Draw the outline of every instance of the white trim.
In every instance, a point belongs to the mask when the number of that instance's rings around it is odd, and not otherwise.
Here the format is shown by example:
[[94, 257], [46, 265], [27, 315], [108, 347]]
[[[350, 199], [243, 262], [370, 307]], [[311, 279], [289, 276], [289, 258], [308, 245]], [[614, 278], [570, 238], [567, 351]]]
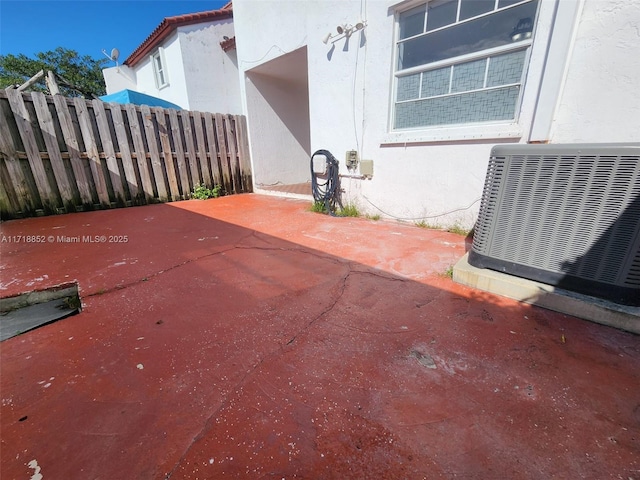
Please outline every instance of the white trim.
[[[538, 10], [535, 22], [535, 28], [529, 45], [524, 46], [525, 42], [518, 42], [518, 47], [527, 49], [527, 57], [523, 74], [521, 92], [516, 111], [515, 119], [509, 121], [427, 127], [418, 127], [414, 129], [392, 130], [395, 123], [395, 96], [397, 73], [393, 62], [397, 61], [397, 43], [394, 43], [391, 75], [393, 88], [389, 89], [391, 93], [388, 114], [388, 129], [381, 141], [381, 146], [440, 142], [451, 143], [478, 140], [497, 140], [504, 139], [516, 142], [526, 141], [533, 122], [534, 112], [537, 106], [537, 98], [543, 78], [545, 53], [548, 48], [551, 30], [566, 28], [570, 25], [553, 21], [557, 3], [565, 3], [560, 0], [539, 0]], [[395, 23], [394, 38], [397, 38], [398, 24], [398, 11], [395, 11], [394, 19]], [[559, 97], [553, 95], [550, 101], [557, 102]], [[586, 0], [575, 0], [582, 3]], [[417, 4], [412, 2], [412, 7]]]
[[537, 101], [528, 139], [529, 142], [545, 142], [551, 139], [553, 121], [566, 79], [569, 62], [579, 21], [585, 0], [577, 0], [573, 2], [559, 2], [554, 15], [551, 38], [548, 44], [544, 67], [544, 73], [537, 96]]
[[423, 143], [465, 141], [483, 139], [518, 139], [522, 137], [523, 133], [522, 128], [516, 123], [510, 121], [507, 123], [489, 123], [469, 124], [449, 126], [441, 126], [389, 132], [382, 137], [381, 145]]
[[[165, 88], [169, 86], [169, 80], [168, 76], [167, 65], [164, 55], [164, 48], [159, 46], [158, 50], [151, 54], [150, 57], [156, 88], [161, 89]], [[157, 68], [156, 59], [159, 59], [161, 67], [160, 73]], [[160, 75], [162, 75], [164, 82], [160, 82]]]

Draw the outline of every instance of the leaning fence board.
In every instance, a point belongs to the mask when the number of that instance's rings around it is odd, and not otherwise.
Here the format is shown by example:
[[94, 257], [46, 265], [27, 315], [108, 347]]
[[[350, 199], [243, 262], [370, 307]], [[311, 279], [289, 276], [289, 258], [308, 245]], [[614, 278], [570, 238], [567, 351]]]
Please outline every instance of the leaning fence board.
[[56, 139], [56, 134], [52, 117], [48, 107], [47, 100], [44, 94], [39, 92], [33, 92], [32, 98], [35, 109], [38, 122], [43, 134], [46, 147], [59, 191], [65, 206], [74, 204], [74, 193], [68, 178], [67, 174], [58, 143]]
[[105, 208], [186, 198], [197, 184], [204, 183], [210, 187], [221, 186], [226, 194], [251, 191], [251, 175], [245, 116], [183, 111], [130, 105], [108, 104], [98, 101], [5, 90], [0, 89], [0, 209], [3, 219], [29, 215], [57, 213], [61, 205], [67, 207], [67, 211]]
[[24, 101], [22, 93], [15, 90], [8, 90], [7, 95], [14, 114], [19, 133], [22, 140], [33, 175], [35, 179], [39, 195], [44, 207], [54, 210], [58, 204], [56, 196], [50, 185], [39, 151], [31, 123], [30, 115], [27, 110]]
[[114, 104], [111, 110], [114, 128], [115, 130], [118, 148], [122, 161], [123, 169], [130, 194], [132, 200], [136, 199], [139, 194], [139, 188], [138, 183], [133, 165], [133, 161], [131, 154], [128, 137], [125, 129], [124, 120], [120, 106]]
[[64, 140], [70, 159], [80, 197], [83, 204], [90, 204], [93, 202], [88, 178], [86, 176], [84, 166], [80, 157], [79, 146], [67, 102], [65, 98], [57, 94], [53, 99]]
[[106, 206], [110, 204], [110, 200], [104, 173], [96, 143], [88, 110], [86, 101], [81, 98], [74, 98], [74, 103], [87, 155], [89, 159], [89, 163], [99, 201]]
[[104, 102], [95, 98], [92, 102], [94, 112], [103, 149], [106, 156], [106, 162], [113, 190], [116, 197], [116, 201], [120, 200], [120, 202], [124, 204], [126, 200], [123, 184], [119, 170], [106, 113], [104, 106]]
[[182, 192], [184, 197], [187, 198], [192, 190], [189, 183], [189, 174], [182, 142], [182, 130], [178, 118], [176, 110], [172, 109], [169, 109], [169, 116], [177, 163], [180, 183], [182, 187]]
[[129, 122], [129, 125], [134, 148], [136, 155], [136, 160], [145, 196], [148, 201], [154, 198], [154, 192], [152, 180], [152, 173], [150, 170], [146, 157], [146, 152], [142, 137], [142, 132], [139, 121], [137, 111], [134, 105], [128, 103], [125, 108]]

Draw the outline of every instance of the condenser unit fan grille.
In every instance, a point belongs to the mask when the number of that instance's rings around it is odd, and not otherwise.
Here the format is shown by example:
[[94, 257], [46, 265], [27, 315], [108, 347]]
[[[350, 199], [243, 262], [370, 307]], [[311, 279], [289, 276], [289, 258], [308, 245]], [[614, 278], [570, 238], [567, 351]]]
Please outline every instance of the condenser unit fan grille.
[[469, 262], [473, 265], [493, 269], [628, 304], [640, 304], [640, 145], [514, 145], [493, 147], [489, 164]]

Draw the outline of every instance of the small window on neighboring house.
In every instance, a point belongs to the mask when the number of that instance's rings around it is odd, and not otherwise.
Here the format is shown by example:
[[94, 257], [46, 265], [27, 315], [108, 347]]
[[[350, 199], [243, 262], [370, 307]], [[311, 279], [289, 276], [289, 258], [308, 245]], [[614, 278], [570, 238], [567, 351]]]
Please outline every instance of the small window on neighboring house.
[[161, 48], [151, 56], [151, 60], [153, 67], [156, 85], [157, 88], [162, 88], [168, 86], [169, 83], [164, 59], [163, 49]]
[[516, 119], [532, 39], [539, 0], [433, 0], [427, 3], [399, 13], [396, 49], [394, 110], [392, 125], [395, 130], [478, 123], [512, 121]]

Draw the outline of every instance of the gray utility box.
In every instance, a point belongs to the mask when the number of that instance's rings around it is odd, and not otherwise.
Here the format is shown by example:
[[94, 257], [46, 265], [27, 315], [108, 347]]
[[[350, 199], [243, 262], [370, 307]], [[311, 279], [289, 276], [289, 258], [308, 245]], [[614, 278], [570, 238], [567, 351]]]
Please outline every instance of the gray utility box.
[[495, 146], [491, 152], [480, 209], [469, 259], [471, 265], [481, 268], [487, 268], [627, 305], [640, 306], [640, 144], [574, 144], [540, 145], [516, 144]]

